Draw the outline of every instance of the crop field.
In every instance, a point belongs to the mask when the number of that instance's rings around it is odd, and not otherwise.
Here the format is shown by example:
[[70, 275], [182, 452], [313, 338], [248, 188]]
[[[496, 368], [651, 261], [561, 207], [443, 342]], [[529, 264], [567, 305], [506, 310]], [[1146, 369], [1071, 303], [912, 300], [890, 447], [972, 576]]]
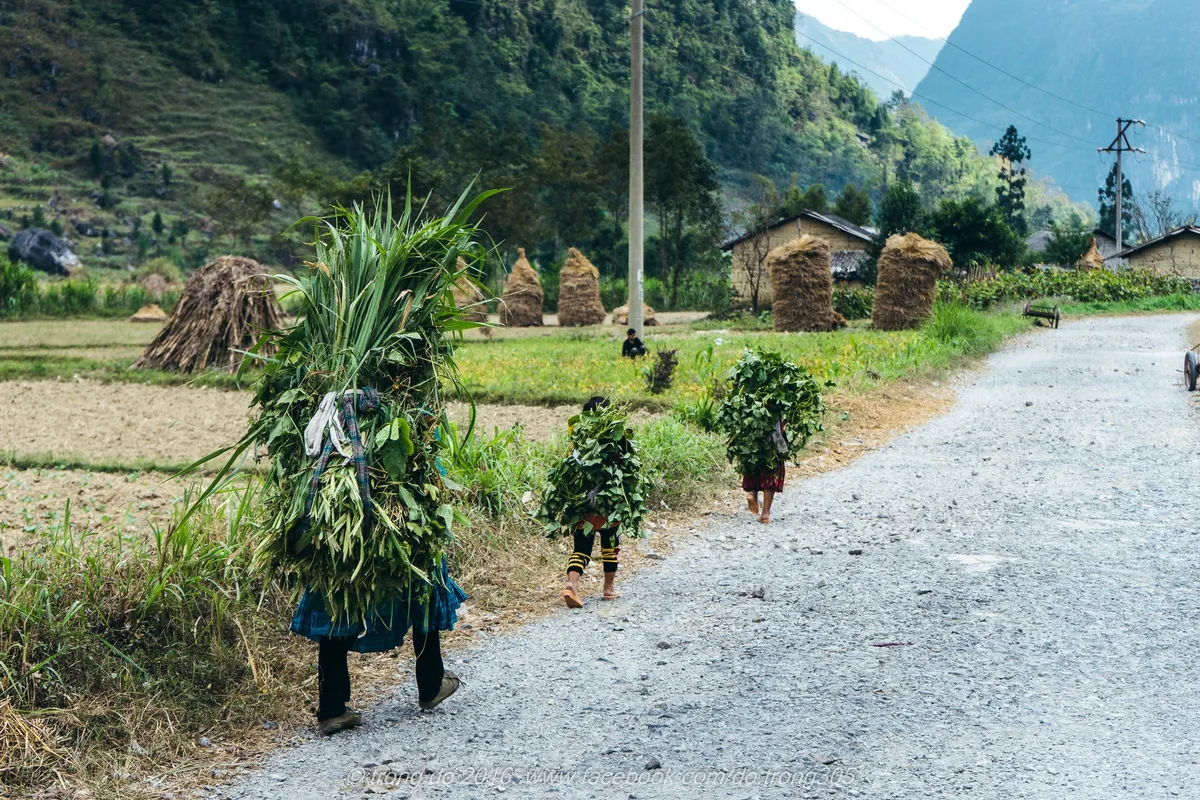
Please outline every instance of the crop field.
[[[169, 775], [181, 761], [240, 761], [278, 743], [256, 722], [271, 718], [286, 727], [303, 723], [311, 653], [285, 634], [290, 599], [277, 586], [260, 598], [246, 557], [252, 532], [241, 512], [258, 491], [252, 464], [192, 521], [178, 527], [178, 503], [211, 475], [175, 476], [181, 466], [240, 437], [251, 414], [249, 389], [225, 373], [185, 376], [128, 369], [158, 327], [117, 321], [16, 321], [0, 324], [0, 552], [21, 580], [7, 587], [27, 642], [47, 637], [72, 643], [57, 655], [50, 687], [94, 673], [94, 662], [109, 676], [79, 696], [93, 706], [148, 709], [122, 717], [118, 728], [152, 754], [136, 767], [140, 775]], [[740, 330], [686, 316], [646, 333], [652, 357], [634, 362], [620, 358], [621, 330], [611, 325], [582, 329], [473, 332], [456, 350], [461, 382], [474, 401], [475, 438], [445, 460], [470, 523], [455, 533], [454, 568], [472, 598], [465, 627], [449, 638], [450, 646], [547, 612], [557, 595], [566, 545], [543, 538], [528, 505], [544, 486], [549, 467], [562, 452], [566, 423], [586, 397], [601, 392], [628, 403], [652, 487], [649, 541], [622, 554], [627, 569], [638, 570], [648, 555], [669, 550], [699, 514], [734, 515], [740, 504], [721, 438], [681, 419], [710, 393], [747, 346], [780, 349], [826, 384], [826, 426], [795, 462], [796, 477], [834, 470], [949, 407], [955, 394], [943, 376], [1029, 326], [1016, 316], [950, 310], [920, 330], [886, 334], [857, 326], [836, 333], [791, 335]], [[161, 621], [163, 647], [115, 653], [92, 628], [81, 628], [59, 603], [99, 609], [134, 608]], [[68, 768], [111, 793], [124, 791], [111, 777], [127, 770], [108, 747], [70, 735]], [[383, 656], [356, 660], [355, 679], [367, 699], [401, 680], [404, 664]], [[648, 389], [643, 373], [659, 350], [676, 350], [680, 361], [671, 388], [656, 395]], [[195, 754], [192, 716], [233, 744], [231, 751]], [[236, 636], [209, 627], [172, 639], [170, 619], [201, 619], [232, 619]], [[26, 755], [1, 769], [40, 771], [62, 759], [26, 743]], [[213, 708], [198, 690], [215, 679], [219, 675], [227, 714], [213, 727]], [[460, 437], [473, 414], [464, 396], [448, 409]], [[0, 705], [0, 726], [30, 723]], [[273, 663], [270, 675], [245, 669], [250, 664]], [[62, 583], [65, 593], [47, 595], [44, 588]], [[186, 792], [187, 777], [167, 782]]]

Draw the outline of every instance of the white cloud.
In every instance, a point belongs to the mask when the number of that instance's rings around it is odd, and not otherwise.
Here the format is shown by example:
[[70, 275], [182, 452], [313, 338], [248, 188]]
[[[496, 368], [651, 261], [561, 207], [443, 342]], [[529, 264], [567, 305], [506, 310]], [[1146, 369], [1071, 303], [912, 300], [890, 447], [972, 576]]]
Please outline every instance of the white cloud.
[[971, 0], [794, 0], [798, 10], [837, 30], [848, 31], [865, 38], [881, 41], [889, 36], [910, 35], [929, 37], [948, 37], [958, 23]]

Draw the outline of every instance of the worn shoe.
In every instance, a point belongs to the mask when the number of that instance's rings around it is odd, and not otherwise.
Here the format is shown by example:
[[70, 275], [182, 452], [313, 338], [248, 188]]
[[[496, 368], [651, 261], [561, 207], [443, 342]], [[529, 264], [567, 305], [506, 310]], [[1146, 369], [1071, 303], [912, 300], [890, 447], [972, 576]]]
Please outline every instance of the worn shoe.
[[355, 712], [348, 710], [340, 716], [318, 722], [317, 729], [319, 734], [327, 736], [342, 730], [347, 730], [358, 727], [362, 725], [362, 716]]
[[455, 693], [459, 689], [461, 682], [457, 676], [449, 672], [445, 672], [441, 684], [440, 690], [435, 697], [427, 701], [419, 701], [419, 707], [423, 710], [431, 710]]

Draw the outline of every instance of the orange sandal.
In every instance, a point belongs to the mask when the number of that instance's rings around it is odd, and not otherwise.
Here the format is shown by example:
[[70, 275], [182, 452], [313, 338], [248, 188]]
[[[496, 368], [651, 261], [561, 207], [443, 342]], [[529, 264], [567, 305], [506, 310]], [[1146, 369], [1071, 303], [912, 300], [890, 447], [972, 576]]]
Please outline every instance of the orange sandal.
[[568, 588], [561, 591], [561, 595], [567, 608], [577, 609], [582, 608], [583, 604], [579, 596], [574, 590]]

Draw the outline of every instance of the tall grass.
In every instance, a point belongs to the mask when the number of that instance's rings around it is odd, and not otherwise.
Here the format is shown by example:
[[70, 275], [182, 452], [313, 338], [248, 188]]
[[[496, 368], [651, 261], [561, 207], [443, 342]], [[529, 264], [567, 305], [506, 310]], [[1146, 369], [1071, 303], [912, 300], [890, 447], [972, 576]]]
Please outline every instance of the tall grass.
[[1013, 330], [1013, 324], [1003, 316], [983, 313], [960, 304], [939, 302], [935, 304], [932, 317], [922, 327], [922, 336], [957, 353], [967, 356], [977, 356], [994, 351]]
[[239, 491], [228, 490], [183, 524], [154, 530], [151, 538], [103, 538], [72, 530], [69, 504], [62, 524], [31, 547], [0, 561], [0, 699], [27, 720], [36, 720], [58, 757], [11, 760], [0, 741], [0, 782], [31, 786], [49, 777], [47, 765], [110, 778], [136, 740], [148, 766], [177, 757], [180, 744], [212, 725], [220, 714], [241, 725], [263, 713], [294, 715], [301, 704], [296, 692], [307, 665], [288, 648], [286, 626], [290, 594], [279, 586], [259, 584], [250, 572], [244, 519], [254, 501], [256, 491], [250, 486]]

